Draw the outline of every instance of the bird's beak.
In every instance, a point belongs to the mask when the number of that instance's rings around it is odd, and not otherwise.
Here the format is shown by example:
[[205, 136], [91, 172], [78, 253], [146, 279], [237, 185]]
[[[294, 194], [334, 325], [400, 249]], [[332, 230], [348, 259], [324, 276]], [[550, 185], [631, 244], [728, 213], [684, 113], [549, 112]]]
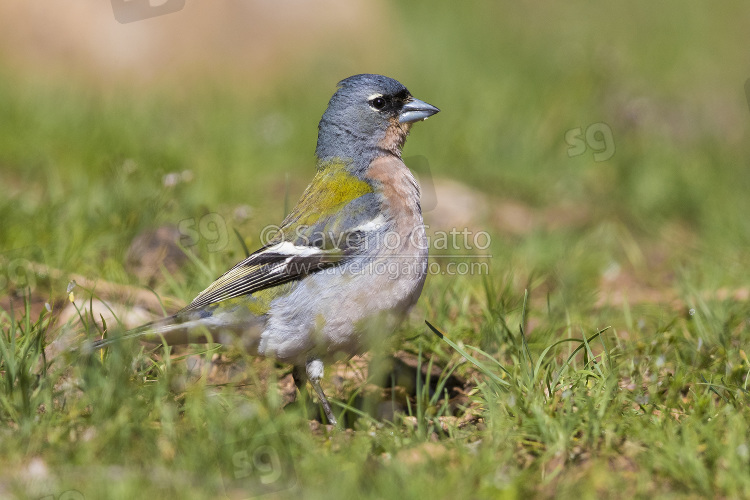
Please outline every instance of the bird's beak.
[[412, 123], [424, 120], [440, 111], [438, 108], [420, 100], [413, 98], [403, 105], [399, 114], [399, 123]]

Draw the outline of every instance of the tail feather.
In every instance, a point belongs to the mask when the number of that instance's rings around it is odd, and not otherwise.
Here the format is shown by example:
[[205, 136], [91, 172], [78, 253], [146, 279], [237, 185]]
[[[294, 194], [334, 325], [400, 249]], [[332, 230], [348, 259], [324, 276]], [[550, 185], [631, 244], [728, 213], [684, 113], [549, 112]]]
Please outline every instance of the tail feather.
[[202, 317], [193, 313], [187, 314], [181, 312], [172, 316], [157, 320], [126, 332], [121, 335], [99, 340], [89, 344], [90, 350], [98, 350], [124, 340], [135, 339], [158, 344], [165, 342], [169, 345], [200, 343], [233, 343], [236, 338], [241, 338], [243, 347], [250, 352], [257, 352], [258, 347], [264, 327], [264, 318], [248, 314], [239, 318], [233, 313], [226, 317], [216, 315], [209, 317]]
[[204, 334], [191, 335], [190, 331], [194, 329], [196, 321], [190, 321], [184, 322], [176, 315], [165, 318], [148, 323], [127, 332], [119, 336], [106, 338], [93, 342], [91, 346], [92, 350], [97, 350], [121, 341], [132, 339], [139, 339], [147, 342], [158, 343], [165, 341], [169, 344], [182, 344], [204, 342], [206, 337]]

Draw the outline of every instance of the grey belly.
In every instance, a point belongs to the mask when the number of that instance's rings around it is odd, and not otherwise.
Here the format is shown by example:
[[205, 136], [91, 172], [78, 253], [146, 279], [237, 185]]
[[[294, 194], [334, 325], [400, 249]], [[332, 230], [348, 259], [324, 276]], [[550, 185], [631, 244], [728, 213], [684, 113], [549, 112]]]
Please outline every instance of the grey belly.
[[379, 336], [389, 335], [419, 298], [426, 275], [426, 252], [411, 256], [358, 262], [356, 259], [339, 268], [325, 270], [307, 277], [287, 296], [278, 298], [271, 303], [265, 329], [261, 335], [257, 354], [274, 357], [285, 362], [301, 364], [311, 357], [328, 357], [338, 352], [356, 354]]

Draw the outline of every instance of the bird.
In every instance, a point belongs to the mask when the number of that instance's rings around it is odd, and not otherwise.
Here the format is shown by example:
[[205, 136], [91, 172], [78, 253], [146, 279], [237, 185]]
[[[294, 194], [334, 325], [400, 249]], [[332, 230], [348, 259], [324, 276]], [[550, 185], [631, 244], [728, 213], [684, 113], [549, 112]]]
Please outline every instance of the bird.
[[414, 97], [401, 82], [380, 74], [358, 74], [340, 81], [319, 123], [316, 150], [316, 173], [293, 210], [285, 218], [272, 239], [210, 284], [183, 310], [115, 337], [107, 337], [90, 344], [96, 350], [127, 337], [171, 344], [216, 342], [237, 343], [251, 354], [291, 364], [296, 385], [301, 392], [307, 380], [314, 389], [329, 423], [336, 426], [338, 422], [320, 385], [325, 365], [341, 353], [347, 356], [360, 354], [392, 333], [419, 299], [427, 276], [428, 248], [420, 202], [420, 186], [400, 155], [412, 125], [441, 111], [436, 107]]

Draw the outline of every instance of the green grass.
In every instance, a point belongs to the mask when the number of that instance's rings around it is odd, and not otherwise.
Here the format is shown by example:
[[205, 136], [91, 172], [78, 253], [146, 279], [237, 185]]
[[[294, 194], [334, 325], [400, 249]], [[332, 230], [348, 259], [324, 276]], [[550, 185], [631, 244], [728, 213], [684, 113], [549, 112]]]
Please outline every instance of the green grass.
[[[743, 86], [748, 76], [743, 41], [748, 7], [740, 3], [722, 12], [671, 1], [665, 4], [468, 6], [460, 17], [452, 6], [419, 1], [393, 8], [393, 25], [381, 39], [390, 58], [339, 61], [335, 54], [310, 54], [307, 66], [296, 67], [258, 92], [219, 79], [103, 89], [80, 81], [47, 80], [0, 66], [0, 431], [0, 497], [137, 498], [159, 495], [166, 498], [269, 497], [341, 498], [720, 497], [750, 497], [750, 439], [748, 393], [750, 226], [748, 112]], [[125, 264], [132, 239], [149, 229], [215, 214], [229, 237], [222, 249], [211, 248], [215, 228], [205, 227], [184, 266], [149, 283], [159, 296], [185, 302], [245, 254], [234, 230], [253, 251], [266, 224], [278, 223], [312, 176], [316, 125], [337, 79], [370, 69], [393, 75], [443, 112], [413, 129], [404, 156], [426, 156], [433, 176], [456, 178], [488, 197], [486, 213], [476, 215], [472, 225], [491, 234], [487, 275], [431, 275], [412, 318], [377, 354], [401, 350], [442, 369], [442, 375], [399, 380], [410, 397], [349, 377], [325, 382], [349, 428], [334, 432], [311, 424], [315, 406], [285, 405], [278, 381], [289, 375], [289, 367], [206, 346], [168, 356], [133, 343], [116, 345], [100, 357], [72, 353], [46, 356], [43, 350], [59, 336], [98, 332], [88, 306], [92, 287], [75, 288], [84, 326], [66, 327], [54, 319], [67, 305], [68, 274], [142, 288], [148, 285]], [[569, 158], [566, 131], [599, 123], [610, 127], [616, 151], [608, 161], [596, 162], [591, 149]], [[530, 230], [509, 231], [496, 212], [510, 199], [534, 216]], [[377, 417], [375, 394], [382, 392], [402, 406], [394, 420]], [[448, 402], [443, 398], [451, 375], [467, 381], [467, 394]], [[168, 188], [164, 176], [188, 170], [188, 180]], [[13, 265], [27, 261], [43, 265], [19, 275]], [[224, 372], [211, 372], [219, 352]], [[442, 258], [442, 264], [475, 259]], [[617, 291], [621, 299], [600, 300]]]
[[[237, 464], [237, 451], [273, 450], [280, 468], [274, 485], [284, 496], [301, 492], [312, 498], [331, 495], [328, 479], [344, 472], [334, 495], [383, 497], [404, 493], [417, 497], [427, 482], [449, 497], [471, 491], [481, 495], [654, 495], [681, 494], [745, 496], [748, 492], [747, 359], [730, 332], [746, 333], [747, 307], [717, 307], [661, 325], [634, 326], [632, 331], [575, 327], [550, 311], [485, 309], [482, 324], [487, 345], [484, 350], [467, 344], [449, 331], [442, 332], [450, 346], [428, 336], [407, 342], [405, 347], [430, 352], [437, 360], [452, 358], [456, 372], [473, 377], [477, 384], [467, 402], [471, 418], [463, 428], [454, 420], [441, 420], [445, 403], [425, 390], [430, 381], [422, 380], [410, 413], [417, 417], [416, 427], [398, 418], [392, 423], [363, 416], [353, 421], [353, 432], [311, 433], [307, 418], [296, 409], [283, 409], [273, 382], [264, 393], [261, 383], [216, 385], [186, 372], [185, 359], [143, 355], [134, 344], [117, 345], [103, 359], [72, 355], [46, 361], [42, 356], [44, 317], [35, 321], [27, 315], [4, 329], [0, 345], [0, 361], [4, 374], [0, 403], [7, 426], [2, 438], [6, 466], [15, 472], [4, 480], [13, 493], [24, 497], [32, 488], [17, 476], [31, 457], [42, 457], [53, 474], [35, 487], [78, 490], [92, 497], [155, 494], [192, 498], [217, 497], [228, 484], [249, 496], [259, 491], [261, 470], [252, 469], [252, 480], [223, 480]], [[535, 316], [541, 323], [525, 338], [521, 330]]]

